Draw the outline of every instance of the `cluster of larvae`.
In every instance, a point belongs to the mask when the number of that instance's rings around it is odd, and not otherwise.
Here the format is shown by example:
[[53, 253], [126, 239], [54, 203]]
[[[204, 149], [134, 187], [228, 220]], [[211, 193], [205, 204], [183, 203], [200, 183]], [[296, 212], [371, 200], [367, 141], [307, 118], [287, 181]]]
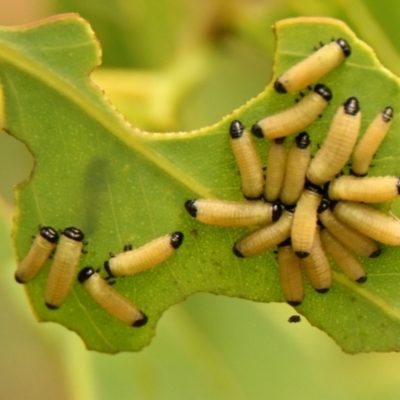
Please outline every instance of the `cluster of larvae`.
[[[366, 272], [357, 256], [376, 257], [382, 253], [375, 241], [390, 245], [400, 245], [400, 222], [364, 204], [392, 201], [399, 194], [400, 182], [398, 177], [366, 177], [373, 157], [389, 129], [393, 116], [393, 109], [387, 106], [372, 122], [357, 144], [361, 121], [360, 105], [356, 97], [347, 98], [334, 115], [323, 143], [315, 155], [311, 158], [309, 134], [303, 130], [319, 117], [332, 98], [332, 91], [321, 82], [309, 87], [343, 62], [352, 52], [347, 40], [339, 39], [317, 50], [311, 55], [282, 74], [274, 83], [275, 90], [279, 93], [295, 92], [308, 87], [311, 91], [292, 107], [258, 121], [250, 128], [253, 135], [270, 141], [266, 170], [264, 174], [260, 158], [249, 133], [239, 120], [234, 120], [230, 126], [231, 145], [240, 173], [242, 190], [247, 202], [206, 199], [187, 200], [185, 206], [190, 215], [207, 224], [236, 227], [241, 226], [260, 226], [235, 242], [232, 252], [240, 258], [254, 256], [278, 246], [278, 261], [282, 290], [287, 302], [294, 306], [301, 305], [304, 295], [303, 270], [314, 290], [325, 294], [331, 287], [332, 273], [327, 253], [349, 278], [359, 283], [367, 281]], [[285, 144], [286, 136], [299, 132], [292, 144], [288, 153]], [[341, 175], [352, 154], [350, 176]]]
[[15, 273], [15, 281], [23, 284], [28, 283], [36, 277], [47, 261], [54, 254], [53, 259], [46, 285], [45, 294], [45, 305], [51, 310], [56, 310], [64, 303], [70, 291], [77, 276], [78, 280], [93, 299], [110, 314], [119, 320], [133, 327], [140, 327], [146, 324], [148, 319], [145, 313], [135, 305], [111, 287], [110, 278], [132, 275], [153, 268], [170, 258], [183, 242], [183, 234], [179, 231], [158, 238], [137, 249], [132, 250], [132, 245], [125, 246], [123, 252], [114, 256], [103, 263], [108, 276], [104, 278], [100, 276], [99, 271], [91, 267], [85, 267], [77, 275], [77, 269], [82, 253], [87, 252], [82, 248], [85, 244], [84, 235], [80, 229], [73, 227], [68, 227], [61, 232], [61, 238], [56, 230], [51, 227], [47, 226], [40, 228], [38, 233], [33, 242], [29, 251], [18, 267]]

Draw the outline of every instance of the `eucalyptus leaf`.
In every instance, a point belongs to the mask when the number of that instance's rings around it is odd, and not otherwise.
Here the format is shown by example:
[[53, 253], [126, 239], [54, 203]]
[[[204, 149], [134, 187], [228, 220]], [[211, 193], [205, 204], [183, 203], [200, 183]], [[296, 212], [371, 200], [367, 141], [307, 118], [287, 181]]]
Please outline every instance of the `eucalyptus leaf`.
[[[150, 342], [162, 312], [196, 292], [207, 292], [262, 302], [283, 302], [275, 256], [272, 251], [247, 259], [237, 259], [232, 252], [233, 243], [252, 228], [226, 228], [204, 225], [188, 215], [184, 207], [185, 200], [196, 198], [242, 199], [239, 177], [229, 142], [228, 128], [232, 120], [239, 118], [247, 128], [265, 116], [293, 105], [298, 94], [282, 95], [275, 92], [271, 84], [258, 96], [214, 125], [197, 131], [160, 134], [143, 132], [130, 126], [89, 79], [90, 72], [100, 64], [100, 47], [88, 23], [77, 15], [67, 13], [24, 28], [1, 28], [0, 33], [0, 78], [4, 92], [6, 130], [27, 145], [36, 160], [31, 178], [16, 188], [17, 207], [13, 236], [18, 262], [27, 253], [39, 224], [61, 229], [72, 225], [81, 228], [88, 242], [86, 254], [82, 256], [79, 268], [86, 266], [101, 267], [111, 252], [118, 254], [128, 242], [139, 247], [160, 236], [175, 231], [182, 231], [185, 236], [183, 244], [172, 258], [155, 268], [137, 275], [118, 279], [114, 287], [146, 313], [150, 320], [144, 327], [134, 328], [126, 326], [108, 314], [94, 302], [77, 281], [63, 306], [54, 312], [44, 306], [44, 291], [51, 261], [26, 288], [33, 309], [39, 320], [57, 322], [78, 333], [90, 349], [108, 353], [123, 351], [138, 351]], [[363, 286], [352, 282], [335, 267], [333, 285], [328, 294], [318, 294], [306, 283], [306, 298], [297, 311], [333, 338], [347, 353], [400, 350], [400, 268], [398, 248], [382, 246], [382, 255], [376, 259], [362, 259], [369, 278]], [[359, 98], [363, 116], [362, 131], [384, 107], [390, 105], [397, 111], [399, 80], [381, 65], [370, 48], [358, 39], [350, 29], [340, 21], [323, 18], [298, 18], [278, 22], [274, 27], [277, 38], [273, 80], [290, 66], [308, 56], [320, 41], [327, 43], [332, 38], [344, 37], [352, 46], [352, 55], [339, 67], [320, 80], [332, 90], [333, 98], [323, 115], [309, 129], [314, 153], [322, 141], [334, 113], [349, 96]], [[395, 116], [391, 131], [377, 153], [371, 175], [400, 174], [400, 168], [396, 162], [400, 154], [396, 132], [400, 124]], [[256, 143], [265, 163], [269, 143], [259, 139]]]

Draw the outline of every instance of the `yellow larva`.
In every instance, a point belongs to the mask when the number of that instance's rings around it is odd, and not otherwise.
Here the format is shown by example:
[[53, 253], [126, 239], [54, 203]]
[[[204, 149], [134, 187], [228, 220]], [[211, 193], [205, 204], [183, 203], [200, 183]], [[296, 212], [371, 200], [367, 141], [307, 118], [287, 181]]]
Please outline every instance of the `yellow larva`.
[[57, 309], [62, 305], [70, 291], [75, 277], [76, 271], [82, 251], [84, 235], [78, 228], [71, 227], [64, 229], [55, 253], [54, 258], [47, 281], [45, 293], [45, 304], [50, 309]]
[[272, 141], [268, 154], [265, 182], [264, 196], [265, 200], [270, 202], [274, 202], [278, 200], [282, 189], [286, 162], [286, 157], [285, 138], [279, 138]]
[[339, 220], [332, 212], [329, 208], [329, 202], [323, 199], [318, 209], [318, 218], [331, 234], [344, 245], [358, 254], [366, 257], [373, 258], [378, 257], [381, 253], [381, 251], [373, 240], [363, 234], [357, 230], [352, 228]]
[[160, 264], [170, 258], [181, 245], [184, 237], [183, 233], [179, 232], [175, 232], [156, 239], [137, 249], [125, 251], [114, 256], [104, 263], [104, 267], [108, 274], [113, 277], [132, 275], [152, 268]]
[[380, 242], [390, 245], [399, 246], [400, 244], [400, 221], [383, 214], [382, 213], [363, 204], [346, 201], [338, 201], [333, 210], [334, 214], [341, 220], [350, 226], [358, 230], [365, 235]]
[[350, 45], [342, 38], [323, 46], [305, 59], [292, 67], [284, 73], [275, 81], [274, 86], [275, 90], [279, 93], [296, 92], [316, 82], [321, 78], [343, 62], [351, 53]]
[[317, 185], [321, 185], [331, 180], [342, 170], [349, 158], [353, 150], [359, 131], [361, 120], [361, 114], [358, 101], [355, 97], [350, 97], [338, 110], [334, 116], [325, 139], [321, 147], [317, 152], [315, 156], [311, 161], [307, 173], [307, 179], [311, 182]]
[[293, 306], [297, 306], [302, 303], [304, 296], [304, 285], [300, 265], [300, 261], [293, 251], [290, 238], [289, 238], [278, 245], [278, 260], [281, 285], [286, 301]]
[[258, 199], [262, 197], [264, 186], [264, 175], [260, 158], [250, 135], [241, 123], [240, 121], [234, 120], [230, 126], [230, 133], [232, 149], [239, 169], [241, 181], [242, 190], [245, 198], [249, 200]]
[[256, 230], [246, 235], [234, 244], [233, 251], [237, 257], [244, 257], [255, 256], [277, 245], [289, 237], [292, 223], [294, 208], [285, 208], [280, 219], [275, 223]]
[[59, 237], [57, 232], [52, 227], [41, 227], [37, 235], [34, 240], [28, 253], [19, 265], [15, 274], [15, 280], [19, 283], [24, 284], [36, 277], [48, 259], [55, 247]]
[[286, 136], [304, 129], [317, 119], [326, 107], [332, 98], [332, 94], [329, 88], [321, 84], [315, 85], [314, 90], [309, 93], [294, 106], [271, 116], [269, 116], [257, 122], [252, 128], [252, 134], [260, 138], [274, 139]]
[[134, 305], [110, 286], [108, 282], [104, 279], [91, 267], [86, 267], [78, 273], [78, 280], [93, 299], [110, 314], [114, 317], [128, 325], [135, 327], [140, 327], [146, 324], [148, 320], [147, 316]]
[[297, 204], [293, 219], [291, 231], [292, 245], [296, 255], [301, 258], [307, 257], [310, 253], [313, 245], [317, 220], [317, 210], [322, 198], [322, 188], [307, 182]]
[[229, 226], [234, 227], [258, 225], [264, 225], [278, 220], [281, 214], [281, 206], [277, 203], [266, 203], [262, 201], [243, 202], [212, 199], [197, 199], [186, 201], [185, 206], [190, 215], [203, 223], [220, 226]]
[[280, 201], [285, 205], [294, 205], [299, 199], [304, 187], [306, 172], [310, 162], [310, 142], [309, 135], [305, 132], [301, 132], [296, 138], [292, 145], [288, 155], [283, 185], [280, 196]]
[[329, 185], [329, 198], [332, 200], [346, 200], [369, 203], [377, 203], [391, 201], [395, 199], [400, 194], [400, 178], [395, 176], [371, 177], [342, 176], [331, 181]]
[[328, 292], [331, 286], [332, 280], [332, 276], [331, 267], [328, 259], [322, 246], [319, 231], [319, 227], [317, 226], [316, 232], [312, 249], [310, 255], [307, 257], [302, 259], [301, 261], [308, 279], [311, 285], [316, 291], [320, 293], [324, 293]]
[[363, 176], [367, 175], [371, 161], [379, 146], [385, 137], [390, 127], [393, 116], [393, 108], [389, 107], [386, 107], [381, 114], [376, 117], [369, 126], [357, 145], [355, 147], [352, 160], [351, 172], [357, 176]]
[[363, 283], [367, 281], [367, 276], [365, 271], [363, 267], [357, 258], [341, 243], [333, 236], [329, 233], [327, 229], [323, 229], [320, 234], [323, 246], [327, 253], [331, 255], [333, 259], [336, 263], [347, 276], [351, 279], [359, 283]]

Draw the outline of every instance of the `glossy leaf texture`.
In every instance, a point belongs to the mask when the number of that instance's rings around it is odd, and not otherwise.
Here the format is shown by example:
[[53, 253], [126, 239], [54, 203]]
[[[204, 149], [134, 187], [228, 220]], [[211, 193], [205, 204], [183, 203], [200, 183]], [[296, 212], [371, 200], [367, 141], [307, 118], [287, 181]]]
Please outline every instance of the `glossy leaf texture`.
[[[50, 265], [49, 261], [38, 277], [25, 287], [38, 320], [57, 322], [80, 335], [89, 349], [110, 353], [140, 350], [152, 340], [158, 320], [166, 309], [196, 292], [207, 292], [262, 302], [284, 302], [280, 286], [276, 258], [272, 251], [247, 259], [237, 259], [232, 252], [232, 243], [251, 229], [213, 227], [202, 224], [188, 215], [184, 207], [185, 200], [196, 198], [242, 199], [239, 177], [229, 142], [228, 128], [232, 119], [239, 119], [248, 127], [267, 115], [291, 106], [299, 95], [282, 95], [275, 92], [271, 84], [258, 96], [214, 125], [197, 131], [161, 134], [142, 132], [128, 125], [89, 78], [90, 72], [100, 64], [100, 48], [89, 25], [76, 14], [58, 16], [24, 28], [1, 28], [0, 33], [0, 78], [4, 92], [6, 130], [27, 145], [36, 160], [31, 178], [16, 189], [17, 211], [13, 234], [18, 262], [26, 254], [39, 224], [62, 229], [70, 225], [81, 228], [89, 245], [78, 266], [102, 267], [110, 252], [119, 253], [128, 242], [138, 247], [164, 234], [179, 230], [185, 234], [184, 243], [172, 258], [154, 269], [129, 277], [117, 279], [114, 287], [148, 314], [149, 324], [140, 328], [129, 327], [116, 320], [99, 307], [76, 281], [66, 302], [58, 311], [49, 311], [44, 304], [44, 291]], [[331, 336], [347, 353], [400, 350], [400, 252], [398, 248], [383, 246], [382, 255], [376, 259], [362, 259], [370, 279], [363, 285], [354, 284], [335, 267], [333, 286], [328, 294], [319, 295], [307, 283], [304, 303], [297, 308], [311, 323]], [[362, 131], [385, 106], [392, 105], [396, 114], [399, 102], [399, 80], [381, 65], [370, 48], [358, 39], [346, 25], [336, 20], [321, 18], [299, 18], [279, 22], [274, 26], [277, 42], [273, 78], [311, 53], [316, 44], [340, 37], [347, 39], [352, 48], [352, 55], [346, 62], [320, 81], [332, 89], [333, 99], [321, 118], [308, 129], [314, 153], [322, 141], [334, 112], [348, 97], [355, 96], [359, 99], [363, 115]], [[396, 116], [389, 135], [378, 151], [370, 175], [400, 174], [398, 138], [399, 121]], [[258, 139], [257, 146], [264, 161], [269, 143]]]

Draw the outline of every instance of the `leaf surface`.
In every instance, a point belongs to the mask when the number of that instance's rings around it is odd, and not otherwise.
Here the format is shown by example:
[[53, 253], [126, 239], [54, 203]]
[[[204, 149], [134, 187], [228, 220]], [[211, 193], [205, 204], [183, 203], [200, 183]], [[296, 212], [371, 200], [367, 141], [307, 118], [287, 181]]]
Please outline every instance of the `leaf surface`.
[[[49, 311], [44, 304], [44, 289], [51, 262], [47, 263], [38, 277], [26, 286], [33, 309], [40, 320], [57, 322], [78, 333], [90, 349], [103, 352], [138, 351], [150, 342], [162, 312], [191, 294], [200, 291], [264, 302], [283, 302], [276, 260], [273, 251], [248, 259], [237, 259], [231, 251], [233, 243], [250, 229], [212, 227], [200, 223], [187, 214], [183, 205], [187, 199], [200, 198], [242, 199], [239, 178], [229, 143], [228, 128], [232, 119], [239, 119], [248, 127], [267, 115], [291, 106], [297, 95], [278, 95], [270, 85], [258, 96], [213, 126], [192, 132], [158, 134], [143, 132], [129, 126], [87, 77], [100, 62], [100, 49], [95, 37], [86, 21], [70, 13], [24, 28], [1, 28], [0, 33], [0, 78], [4, 92], [6, 130], [27, 145], [36, 159], [32, 177], [16, 189], [18, 211], [15, 219], [14, 242], [18, 261], [24, 257], [40, 224], [62, 229], [73, 225], [82, 229], [88, 242], [87, 254], [82, 256], [79, 268], [89, 265], [100, 268], [111, 253], [119, 253], [128, 242], [138, 247], [164, 234], [179, 230], [185, 233], [184, 244], [171, 259], [154, 269], [134, 276], [118, 279], [114, 287], [148, 314], [149, 324], [137, 329], [125, 326], [102, 310], [76, 281], [65, 304], [58, 311]], [[384, 247], [379, 259], [362, 259], [370, 277], [363, 286], [353, 283], [335, 268], [333, 285], [329, 293], [320, 296], [307, 283], [305, 301], [296, 309], [314, 325], [328, 333], [347, 353], [400, 350], [399, 248]], [[322, 141], [333, 115], [338, 107], [351, 95], [359, 98], [363, 115], [362, 131], [385, 106], [392, 105], [396, 112], [399, 101], [399, 80], [379, 64], [371, 49], [358, 39], [346, 25], [337, 20], [318, 18], [300, 18], [278, 22], [275, 26], [277, 42], [273, 79], [290, 66], [309, 55], [317, 43], [340, 37], [349, 41], [353, 51], [351, 57], [341, 66], [320, 81], [332, 89], [333, 99], [321, 118], [309, 128], [314, 152]], [[400, 154], [396, 132], [400, 122], [395, 118], [389, 135], [378, 151], [371, 175], [400, 174], [400, 168], [396, 162]], [[257, 145], [264, 160], [268, 147], [267, 141], [259, 140]]]

